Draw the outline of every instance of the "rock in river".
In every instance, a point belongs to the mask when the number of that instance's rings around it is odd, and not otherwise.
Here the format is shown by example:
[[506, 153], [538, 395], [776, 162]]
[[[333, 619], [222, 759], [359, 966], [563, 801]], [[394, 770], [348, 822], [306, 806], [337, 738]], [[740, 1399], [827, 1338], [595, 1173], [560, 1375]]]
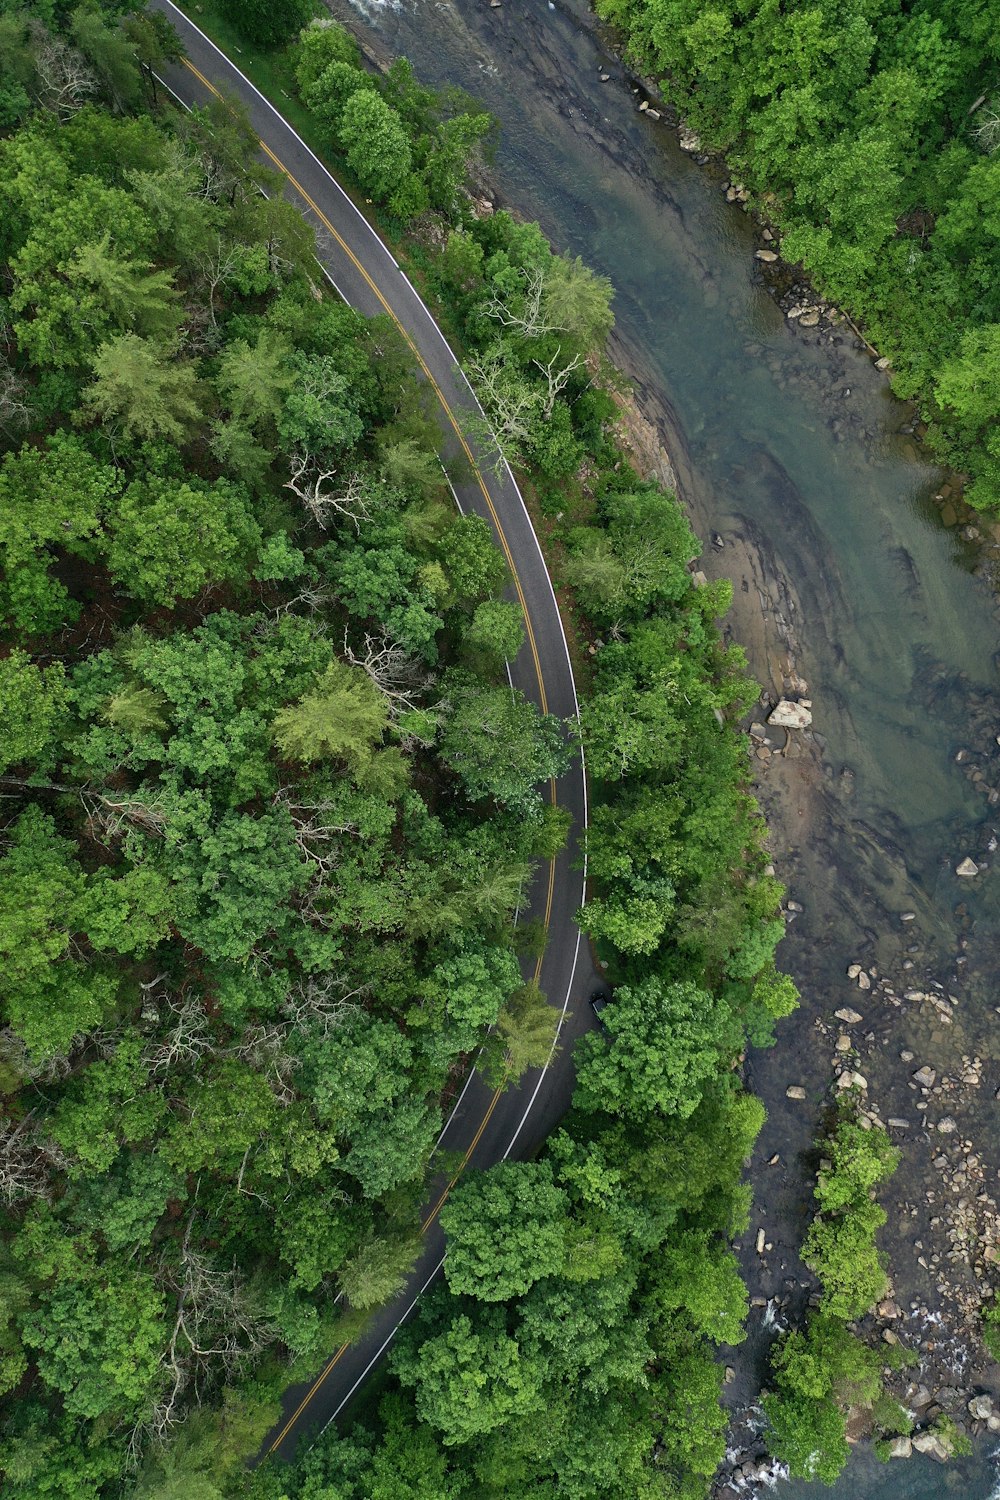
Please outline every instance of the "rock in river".
[[[979, 872], [979, 866], [969, 857], [965, 857], [956, 868], [956, 875], [966, 878], [971, 878], [977, 876]], [[773, 716], [769, 722], [774, 722]]]
[[768, 717], [767, 723], [776, 727], [801, 730], [809, 726], [812, 722], [812, 715], [809, 709], [801, 704], [785, 699], [781, 699]]

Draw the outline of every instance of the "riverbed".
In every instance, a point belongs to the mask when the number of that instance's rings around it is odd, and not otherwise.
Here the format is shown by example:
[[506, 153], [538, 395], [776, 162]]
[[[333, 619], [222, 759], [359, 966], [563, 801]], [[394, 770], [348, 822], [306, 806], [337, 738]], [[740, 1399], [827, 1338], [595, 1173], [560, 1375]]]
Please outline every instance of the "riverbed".
[[[987, 575], [997, 539], [945, 526], [937, 499], [948, 479], [930, 465], [912, 434], [914, 412], [897, 402], [850, 327], [826, 317], [810, 328], [786, 317], [769, 287], [754, 223], [726, 197], [726, 168], [683, 152], [668, 120], [639, 109], [646, 98], [581, 3], [400, 0], [395, 5], [331, 0], [377, 49], [409, 56], [426, 83], [458, 83], [482, 100], [503, 122], [492, 174], [500, 200], [541, 223], [553, 242], [610, 276], [616, 287], [614, 359], [631, 373], [652, 433], [649, 467], [669, 461], [694, 526], [706, 544], [704, 571], [733, 578], [737, 598], [728, 625], [765, 692], [809, 697], [814, 729], [803, 736], [769, 731], [752, 743], [759, 793], [772, 825], [775, 862], [793, 903], [780, 960], [801, 986], [803, 1007], [782, 1029], [776, 1052], [748, 1059], [748, 1081], [764, 1098], [770, 1116], [751, 1166], [756, 1209], [740, 1255], [754, 1302], [748, 1344], [734, 1355], [730, 1403], [749, 1402], [770, 1337], [807, 1302], [814, 1283], [795, 1255], [809, 1217], [813, 1135], [839, 1068], [847, 1063], [864, 1077], [868, 1107], [891, 1127], [905, 1160], [883, 1197], [891, 1218], [885, 1236], [898, 1312], [885, 1325], [922, 1358], [911, 1380], [951, 1391], [960, 1417], [967, 1388], [993, 1388], [997, 1371], [977, 1355], [977, 1311], [989, 1284], [982, 1253], [995, 1240], [998, 1179], [996, 997], [998, 878], [994, 866], [1000, 796], [1000, 724], [995, 713], [997, 606]], [[979, 1460], [944, 1471], [922, 1461], [883, 1469], [860, 1457], [846, 1484], [872, 1500], [985, 1499], [994, 1484], [984, 1442]], [[969, 855], [980, 873], [964, 880], [954, 870]], [[847, 1006], [863, 1019], [841, 1025], [833, 1013]], [[912, 1076], [922, 1066], [935, 1072], [925, 1091]]]

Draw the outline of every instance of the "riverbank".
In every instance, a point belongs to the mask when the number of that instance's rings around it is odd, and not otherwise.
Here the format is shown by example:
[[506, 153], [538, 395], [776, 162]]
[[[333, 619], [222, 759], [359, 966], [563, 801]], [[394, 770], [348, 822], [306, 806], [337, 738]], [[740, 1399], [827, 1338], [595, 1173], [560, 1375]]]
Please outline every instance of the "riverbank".
[[[817, 1156], [803, 1137], [803, 1114], [832, 1103], [840, 1076], [849, 1070], [863, 1076], [862, 1119], [885, 1125], [904, 1152], [904, 1163], [881, 1195], [890, 1218], [880, 1240], [890, 1265], [891, 1289], [858, 1329], [870, 1344], [899, 1344], [915, 1353], [918, 1364], [886, 1375], [889, 1391], [913, 1413], [918, 1428], [931, 1428], [943, 1412], [975, 1435], [1000, 1428], [968, 1413], [968, 1402], [985, 1391], [1000, 1397], [998, 1370], [981, 1343], [980, 1309], [990, 1294], [988, 1268], [1000, 1253], [989, 1102], [998, 1091], [1000, 1072], [976, 1049], [983, 1039], [959, 1011], [964, 952], [957, 951], [951, 972], [924, 949], [918, 914], [900, 907], [907, 874], [901, 850], [877, 830], [851, 825], [852, 841], [866, 868], [865, 899], [854, 904], [854, 920], [868, 937], [838, 984], [830, 985], [819, 934], [830, 931], [859, 868], [837, 868], [851, 814], [854, 774], [827, 762], [821, 733], [770, 728], [765, 721], [777, 699], [823, 692], [800, 674], [809, 627], [793, 584], [764, 538], [749, 522], [721, 533], [709, 531], [700, 565], [708, 578], [730, 578], [735, 592], [725, 632], [746, 650], [751, 674], [762, 686], [761, 706], [748, 716], [748, 752], [753, 758], [754, 790], [765, 812], [779, 877], [788, 885], [785, 916], [789, 931], [780, 955], [802, 986], [803, 1008], [780, 1026], [776, 1050], [748, 1056], [745, 1081], [767, 1106], [768, 1118], [749, 1167], [755, 1195], [750, 1227], [739, 1243], [741, 1270], [752, 1300], [747, 1343], [728, 1351], [727, 1403], [733, 1415], [730, 1467], [719, 1476], [718, 1494], [732, 1493], [732, 1473], [760, 1469], [764, 1457], [756, 1405], [771, 1343], [783, 1329], [801, 1323], [819, 1284], [797, 1255], [811, 1216]], [[652, 391], [638, 383], [626, 427], [638, 467], [666, 484], [678, 484], [666, 437], [670, 419]], [[962, 761], [980, 778], [982, 755], [966, 751]], [[703, 536], [708, 518], [691, 516]], [[992, 850], [976, 851], [985, 866]]]
[[[923, 1315], [957, 1316], [937, 1288], [933, 1254], [970, 1297], [979, 1290], [974, 1263], [959, 1277], [946, 1224], [904, 1218], [946, 1136], [917, 1129], [919, 1092], [910, 1075], [926, 1061], [949, 1079], [959, 1075], [964, 1055], [984, 1058], [983, 1084], [970, 1092], [960, 1124], [987, 1181], [997, 1168], [989, 1156], [994, 892], [988, 871], [965, 886], [953, 871], [966, 852], [989, 854], [988, 792], [974, 792], [969, 765], [992, 790], [996, 749], [988, 735], [994, 600], [984, 596], [975, 541], [941, 529], [939, 475], [925, 466], [909, 413], [890, 398], [885, 379], [845, 329], [795, 328], [767, 293], [747, 215], [721, 191], [726, 178], [679, 153], [665, 123], [640, 112], [624, 69], [578, 21], [575, 7], [527, 15], [506, 10], [405, 7], [372, 18], [387, 51], [409, 53], [424, 77], [462, 83], [503, 116], [504, 133], [494, 175], [502, 197], [541, 222], [552, 239], [612, 276], [618, 288], [616, 356], [645, 392], [657, 391], [657, 414], [681, 493], [706, 548], [704, 571], [732, 569], [737, 597], [731, 628], [747, 644], [756, 677], [775, 691], [784, 675], [778, 615], [797, 645], [794, 670], [809, 683], [815, 725], [789, 754], [777, 740], [757, 762], [779, 872], [797, 905], [780, 956], [803, 990], [804, 1007], [756, 1069], [771, 1115], [752, 1169], [761, 1210], [744, 1242], [744, 1268], [756, 1297], [810, 1296], [811, 1279], [794, 1258], [808, 1219], [815, 1162], [811, 1145], [836, 1072], [837, 1010], [852, 1005], [863, 1017], [864, 1074], [881, 1116], [911, 1119], [902, 1166], [885, 1197], [894, 1234], [895, 1294], [912, 1332]], [[750, 1341], [738, 1358], [752, 1374], [772, 1335], [764, 1303], [753, 1310]], [[935, 994], [935, 982], [961, 999], [949, 1029], [932, 1004], [904, 1000], [907, 989]], [[846, 971], [854, 962], [878, 969], [864, 1005]], [[940, 1384], [953, 1383], [937, 1339], [924, 1332], [922, 1358], [940, 1361]], [[758, 1228], [775, 1250], [755, 1256]], [[744, 1399], [739, 1376], [728, 1389], [734, 1405]], [[972, 735], [975, 760], [955, 762]], [[805, 1101], [786, 1099], [787, 1087], [805, 1087]]]

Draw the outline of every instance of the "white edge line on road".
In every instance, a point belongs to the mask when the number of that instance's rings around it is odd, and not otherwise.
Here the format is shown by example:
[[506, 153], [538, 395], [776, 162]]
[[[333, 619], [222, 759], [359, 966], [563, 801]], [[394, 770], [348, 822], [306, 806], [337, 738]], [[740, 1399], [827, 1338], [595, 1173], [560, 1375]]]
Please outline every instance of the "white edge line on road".
[[424, 1293], [440, 1272], [446, 1258], [442, 1256], [404, 1312], [354, 1383], [319, 1431], [317, 1437], [321, 1435], [334, 1421], [339, 1413], [346, 1406], [391, 1342], [402, 1325], [410, 1315]]

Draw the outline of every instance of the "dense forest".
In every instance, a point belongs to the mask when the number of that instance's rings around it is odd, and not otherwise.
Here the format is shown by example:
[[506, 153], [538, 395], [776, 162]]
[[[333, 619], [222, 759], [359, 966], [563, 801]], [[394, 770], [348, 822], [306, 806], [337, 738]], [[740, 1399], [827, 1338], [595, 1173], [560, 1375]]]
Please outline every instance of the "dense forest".
[[1000, 29], [991, 0], [817, 0], [803, 4], [768, 0], [595, 0], [599, 13], [623, 29], [636, 62], [654, 77], [707, 144], [724, 151], [751, 191], [753, 204], [780, 229], [783, 259], [801, 263], [824, 292], [863, 321], [868, 338], [892, 361], [894, 389], [917, 399], [930, 424], [930, 437], [938, 454], [972, 476], [966, 499], [981, 509], [1000, 509], [1000, 221]]
[[[537, 936], [513, 924], [524, 882], [567, 832], [537, 790], [566, 763], [568, 732], [506, 685], [524, 628], [487, 526], [453, 511], [437, 457], [441, 433], [400, 338], [385, 321], [365, 322], [320, 285], [310, 232], [258, 160], [246, 117], [228, 100], [182, 116], [165, 101], [154, 72], [178, 47], [168, 28], [125, 5], [35, 5], [2, 13], [0, 483], [2, 828], [0, 832], [2, 1308], [0, 1470], [11, 1497], [364, 1500], [551, 1494], [589, 1500], [702, 1496], [725, 1447], [717, 1345], [739, 1341], [746, 1299], [728, 1241], [747, 1221], [742, 1169], [763, 1116], [738, 1073], [745, 1040], [764, 1046], [797, 997], [772, 960], [783, 926], [737, 719], [758, 693], [715, 625], [730, 595], [691, 576], [698, 548], [674, 497], [636, 475], [619, 443], [613, 375], [602, 364], [612, 288], [505, 212], [478, 217], [462, 181], [492, 122], [466, 100], [423, 90], [403, 62], [376, 79], [338, 27], [309, 27], [291, 53], [319, 143], [409, 238], [411, 262], [460, 343], [502, 449], [529, 479], [576, 632], [593, 811], [590, 896], [580, 916], [614, 983], [614, 1000], [578, 1054], [575, 1106], [542, 1155], [460, 1180], [441, 1216], [449, 1241], [446, 1277], [399, 1339], [383, 1395], [346, 1434], [329, 1433], [297, 1467], [244, 1468], [276, 1415], [276, 1396], [396, 1291], [415, 1256], [427, 1169], [450, 1096], [472, 1057], [499, 1083], [548, 1056], [555, 1016], [518, 961]], [[893, 1164], [881, 1141], [859, 1139], [847, 1109], [831, 1145], [810, 1254], [827, 1291], [804, 1352], [789, 1342], [768, 1411], [780, 1452], [812, 1424], [829, 1472], [842, 1461], [845, 1404], [877, 1404], [878, 1381], [845, 1323], [881, 1287], [871, 1189]], [[817, 1347], [833, 1373], [817, 1384]]]

